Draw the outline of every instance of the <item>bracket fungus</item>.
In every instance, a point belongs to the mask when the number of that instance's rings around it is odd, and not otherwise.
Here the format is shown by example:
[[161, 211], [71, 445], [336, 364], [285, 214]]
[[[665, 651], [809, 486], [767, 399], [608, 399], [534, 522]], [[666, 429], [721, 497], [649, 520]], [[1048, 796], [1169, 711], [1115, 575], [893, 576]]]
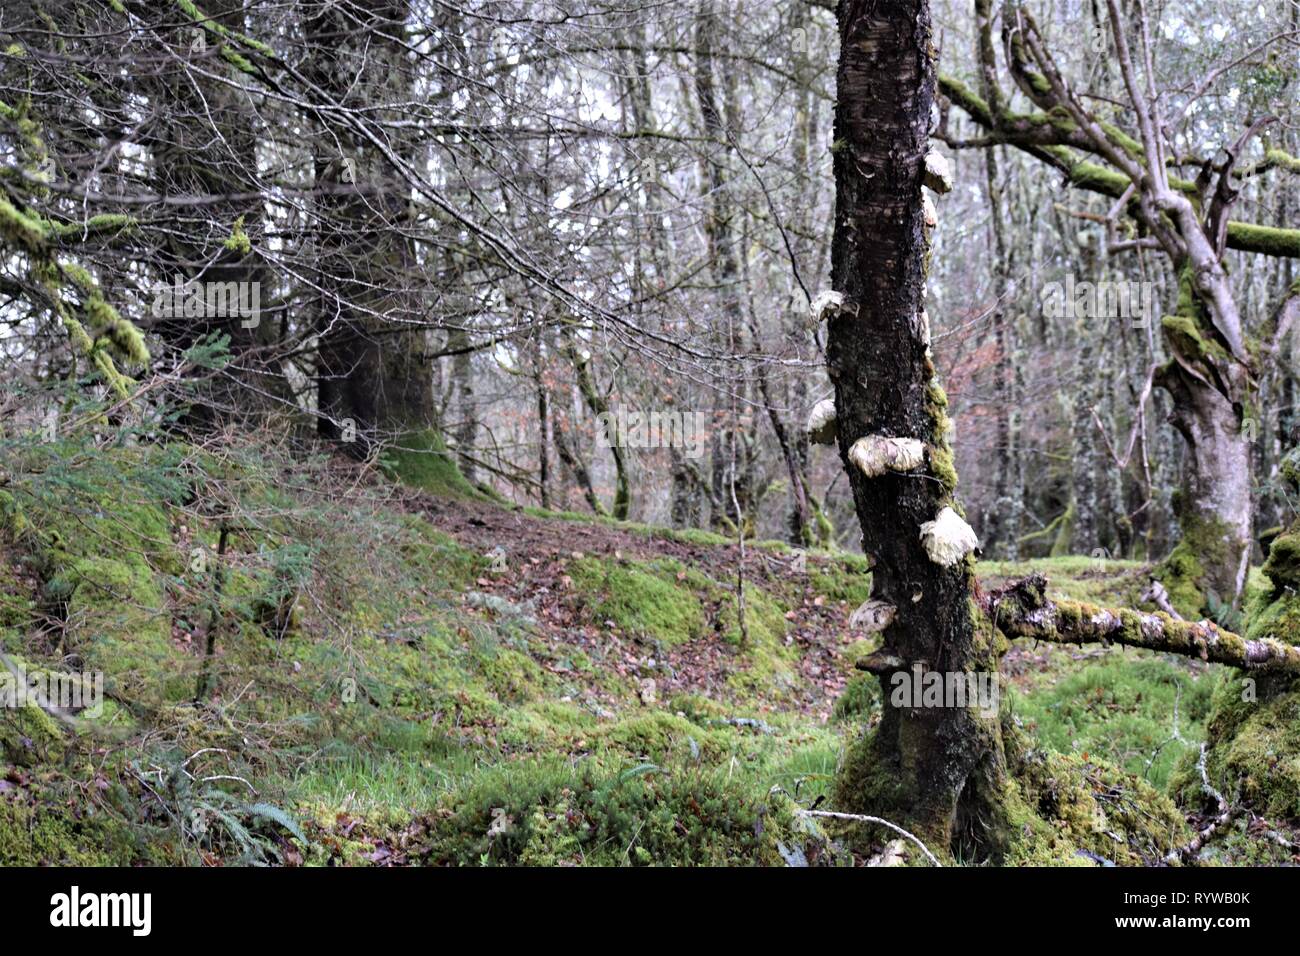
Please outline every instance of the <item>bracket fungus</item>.
[[937, 194], [945, 194], [951, 191], [953, 187], [953, 182], [950, 164], [946, 158], [936, 150], [932, 149], [926, 153], [925, 161], [924, 184]]
[[880, 599], [872, 598], [861, 604], [850, 616], [849, 624], [851, 628], [860, 629], [868, 633], [876, 633], [882, 631], [890, 625], [896, 616], [897, 611], [896, 607]]
[[955, 565], [978, 547], [978, 540], [973, 530], [951, 507], [945, 506], [934, 520], [925, 522], [921, 525], [920, 534], [921, 543], [932, 561], [944, 567]]
[[920, 466], [924, 460], [925, 445], [920, 440], [912, 438], [869, 435], [857, 440], [850, 449], [849, 458], [867, 477], [874, 478], [884, 474], [888, 471], [905, 472]]
[[833, 399], [824, 399], [815, 404], [808, 417], [806, 428], [810, 440], [815, 444], [833, 445], [836, 439], [836, 411]]
[[922, 204], [923, 209], [924, 223], [927, 228], [934, 228], [937, 224], [937, 210], [928, 193], [923, 193]]
[[823, 290], [814, 297], [810, 304], [810, 314], [815, 322], [819, 322], [833, 315], [846, 310], [844, 297], [841, 292], [829, 290]]

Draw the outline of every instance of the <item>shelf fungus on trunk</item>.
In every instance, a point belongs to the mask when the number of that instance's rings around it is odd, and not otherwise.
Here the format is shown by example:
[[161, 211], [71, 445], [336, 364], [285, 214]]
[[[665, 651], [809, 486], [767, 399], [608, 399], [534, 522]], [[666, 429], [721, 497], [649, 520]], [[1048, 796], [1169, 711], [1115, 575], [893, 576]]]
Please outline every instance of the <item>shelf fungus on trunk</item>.
[[927, 153], [925, 159], [924, 184], [934, 192], [941, 195], [946, 194], [953, 189], [953, 181], [950, 166], [946, 158], [936, 150], [930, 149]]
[[978, 540], [973, 530], [951, 507], [945, 506], [934, 520], [925, 522], [921, 525], [920, 534], [922, 545], [932, 561], [944, 567], [952, 567], [978, 548]]
[[856, 314], [856, 307], [846, 304], [844, 296], [841, 292], [828, 290], [824, 290], [816, 295], [812, 300], [809, 307], [811, 316], [815, 322], [820, 322], [842, 312]]
[[875, 598], [871, 598], [861, 604], [851, 615], [849, 622], [850, 627], [864, 631], [869, 634], [876, 633], [882, 631], [892, 623], [897, 613], [896, 607], [888, 602]]
[[835, 443], [837, 434], [836, 429], [836, 411], [833, 399], [825, 399], [816, 403], [809, 414], [806, 429], [810, 441], [815, 444], [830, 445]]
[[907, 472], [924, 464], [925, 446], [920, 440], [913, 438], [870, 435], [858, 439], [849, 450], [849, 459], [866, 477], [873, 478], [884, 474], [888, 471]]
[[932, 229], [937, 226], [937, 210], [928, 193], [922, 193], [922, 207], [924, 219], [924, 224], [927, 228]]

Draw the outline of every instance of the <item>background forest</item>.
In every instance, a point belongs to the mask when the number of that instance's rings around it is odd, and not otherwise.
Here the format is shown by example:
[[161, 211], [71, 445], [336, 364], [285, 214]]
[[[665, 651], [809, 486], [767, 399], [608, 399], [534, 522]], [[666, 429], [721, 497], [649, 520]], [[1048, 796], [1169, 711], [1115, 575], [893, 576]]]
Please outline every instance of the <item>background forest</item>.
[[[851, 746], [891, 710], [878, 663], [890, 619], [873, 603], [871, 522], [848, 479], [828, 370], [838, 201], [856, 147], [836, 124], [841, 41], [858, 4], [833, 0], [605, 2], [3, 0], [0, 6], [0, 455], [0, 648], [8, 674], [100, 674], [104, 706], [0, 708], [0, 863], [914, 863], [1273, 863], [1293, 860], [1300, 809], [1300, 656], [1300, 559], [1296, 317], [1300, 308], [1300, 4], [1293, 0], [969, 0], [923, 3], [934, 59], [922, 321], [951, 453], [928, 451], [928, 475], [950, 492], [978, 540], [975, 598], [1005, 685], [999, 722], [1021, 835], [1007, 845], [962, 817], [916, 835], [818, 813], [879, 807]], [[1138, 634], [1080, 634], [1103, 606], [1197, 627], [1181, 648]], [[1000, 620], [997, 594], [1030, 576], [1061, 621], [1051, 635]], [[891, 369], [861, 366], [858, 380], [887, 382]]]

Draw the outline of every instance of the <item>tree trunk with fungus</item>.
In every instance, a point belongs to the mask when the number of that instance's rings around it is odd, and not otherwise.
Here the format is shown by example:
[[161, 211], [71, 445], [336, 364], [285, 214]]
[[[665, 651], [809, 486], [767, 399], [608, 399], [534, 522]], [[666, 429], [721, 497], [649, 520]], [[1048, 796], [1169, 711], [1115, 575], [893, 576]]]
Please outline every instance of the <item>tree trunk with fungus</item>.
[[899, 707], [890, 703], [894, 675], [910, 675], [915, 664], [930, 672], [986, 672], [998, 666], [991, 637], [977, 630], [972, 605], [974, 536], [956, 510], [956, 477], [947, 436], [946, 399], [932, 363], [924, 301], [928, 244], [928, 201], [923, 198], [929, 128], [935, 85], [928, 0], [842, 0], [838, 9], [841, 43], [833, 151], [837, 193], [832, 258], [833, 296], [821, 296], [815, 306], [828, 323], [828, 366], [835, 393], [837, 441], [850, 480], [865, 553], [873, 560], [873, 599], [892, 607], [873, 668], [884, 689], [883, 719], [874, 733], [855, 744], [837, 783], [839, 808], [878, 815], [913, 830], [937, 851], [947, 850], [966, 858], [997, 858], [1008, 837], [1001, 806], [1006, 764], [997, 723], [972, 707]]

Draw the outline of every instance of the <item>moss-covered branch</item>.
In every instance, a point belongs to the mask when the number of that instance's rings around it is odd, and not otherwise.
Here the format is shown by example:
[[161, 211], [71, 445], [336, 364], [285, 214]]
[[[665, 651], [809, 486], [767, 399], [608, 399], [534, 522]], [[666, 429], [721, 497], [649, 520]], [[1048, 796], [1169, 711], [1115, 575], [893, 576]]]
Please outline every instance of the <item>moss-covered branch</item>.
[[[1122, 196], [1132, 183], [1127, 175], [1106, 165], [1077, 158], [1074, 148], [1091, 154], [1096, 151], [1069, 119], [1051, 114], [1004, 114], [997, 123], [987, 102], [968, 87], [949, 75], [939, 75], [939, 89], [948, 100], [958, 106], [987, 133], [987, 143], [1002, 143], [1016, 147], [1062, 172], [1072, 186], [1114, 198]], [[1286, 258], [1300, 258], [1300, 230], [1257, 225], [1239, 221], [1229, 221], [1227, 228], [1227, 246], [1236, 250]], [[1198, 193], [1194, 182], [1170, 176], [1168, 185], [1179, 193], [1194, 196]], [[1131, 155], [1136, 142], [1112, 127], [1105, 130]], [[1270, 167], [1291, 168], [1282, 156], [1274, 156]], [[1139, 151], [1135, 158], [1145, 161]]]
[[1270, 638], [1249, 640], [1206, 621], [1179, 621], [1162, 612], [1149, 613], [1126, 609], [1112, 609], [1073, 600], [1054, 600], [1047, 598], [1047, 578], [1040, 573], [1003, 588], [980, 596], [980, 607], [1008, 638], [1029, 638], [1057, 643], [1085, 644], [1089, 643], [1116, 644], [1195, 657], [1210, 662], [1246, 669], [1300, 673], [1300, 647]]

